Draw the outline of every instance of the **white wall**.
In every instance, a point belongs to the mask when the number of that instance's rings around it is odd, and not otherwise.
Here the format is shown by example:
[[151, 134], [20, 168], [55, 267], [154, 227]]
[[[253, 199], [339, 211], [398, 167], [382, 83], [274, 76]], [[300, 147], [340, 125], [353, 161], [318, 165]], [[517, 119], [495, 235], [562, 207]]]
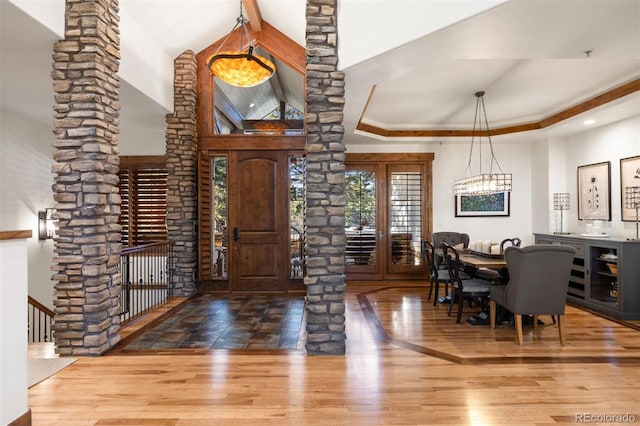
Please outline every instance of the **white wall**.
[[53, 240], [38, 241], [37, 216], [39, 210], [55, 206], [52, 193], [53, 175], [51, 171], [54, 135], [51, 126], [27, 120], [23, 117], [1, 110], [0, 143], [0, 223], [0, 230], [31, 229], [33, 237], [27, 240], [28, 270], [28, 284], [29, 294], [52, 309], [53, 291], [52, 273], [50, 269], [53, 252]]
[[26, 243], [24, 239], [0, 241], [0, 396], [0, 424], [5, 425], [16, 419], [28, 411], [27, 346], [26, 332], [27, 328], [27, 290], [26, 286], [27, 276]]
[[602, 223], [604, 230], [612, 235], [629, 238], [635, 237], [635, 222], [621, 222], [620, 159], [635, 156], [640, 156], [640, 115], [625, 120], [568, 137], [561, 141], [565, 154], [564, 166], [566, 186], [562, 192], [569, 192], [571, 196], [571, 208], [568, 214], [568, 225], [570, 231], [580, 233], [585, 231], [584, 222], [578, 220], [577, 187], [577, 167], [579, 166], [609, 161], [611, 166], [611, 221]]

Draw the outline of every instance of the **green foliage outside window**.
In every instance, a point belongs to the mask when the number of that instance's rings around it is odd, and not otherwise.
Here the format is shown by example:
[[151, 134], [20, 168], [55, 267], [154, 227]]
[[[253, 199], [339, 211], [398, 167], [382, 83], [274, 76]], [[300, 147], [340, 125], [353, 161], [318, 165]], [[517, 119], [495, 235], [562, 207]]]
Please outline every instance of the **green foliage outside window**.
[[345, 193], [347, 200], [345, 215], [345, 226], [350, 227], [361, 228], [369, 226], [375, 226], [375, 219], [376, 203], [375, 196], [376, 192], [375, 183], [375, 172], [351, 171], [347, 171], [345, 178]]

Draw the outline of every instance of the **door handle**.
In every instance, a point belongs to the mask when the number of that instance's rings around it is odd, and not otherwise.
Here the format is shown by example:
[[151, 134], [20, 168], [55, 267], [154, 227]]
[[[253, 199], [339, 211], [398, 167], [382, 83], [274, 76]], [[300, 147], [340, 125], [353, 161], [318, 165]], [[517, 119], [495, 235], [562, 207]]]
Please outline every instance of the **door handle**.
[[233, 239], [234, 241], [238, 241], [238, 237], [239, 231], [237, 227], [234, 227], [233, 232]]

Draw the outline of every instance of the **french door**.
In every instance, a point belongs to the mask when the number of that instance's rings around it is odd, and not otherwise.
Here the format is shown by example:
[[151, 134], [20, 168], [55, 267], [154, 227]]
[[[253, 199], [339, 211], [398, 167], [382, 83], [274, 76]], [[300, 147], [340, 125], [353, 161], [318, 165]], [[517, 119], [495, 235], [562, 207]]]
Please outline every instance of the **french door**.
[[347, 280], [374, 280], [423, 278], [426, 271], [421, 250], [421, 240], [431, 233], [431, 168], [432, 154], [417, 154], [413, 155], [401, 154], [348, 154], [346, 160], [345, 193], [347, 200], [345, 216], [345, 230], [346, 238], [345, 257]]

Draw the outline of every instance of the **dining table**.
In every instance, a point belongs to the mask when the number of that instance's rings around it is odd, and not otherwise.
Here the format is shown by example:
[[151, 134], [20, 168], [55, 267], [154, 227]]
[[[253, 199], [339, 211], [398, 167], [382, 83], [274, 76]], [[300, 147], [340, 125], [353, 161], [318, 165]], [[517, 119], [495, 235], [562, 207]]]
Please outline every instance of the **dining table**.
[[[498, 276], [492, 280], [493, 285], [498, 285], [507, 284], [509, 277], [507, 264], [503, 254], [493, 254], [473, 251], [472, 249], [458, 250], [459, 262], [472, 277], [480, 269], [490, 269], [498, 272]], [[473, 325], [489, 325], [489, 312], [483, 311], [467, 319], [467, 322]], [[442, 255], [441, 250], [438, 254]]]
[[494, 254], [482, 253], [469, 250], [462, 251], [459, 251], [459, 261], [465, 265], [478, 269], [483, 268], [499, 270], [505, 269], [507, 268], [507, 264], [503, 254]]

